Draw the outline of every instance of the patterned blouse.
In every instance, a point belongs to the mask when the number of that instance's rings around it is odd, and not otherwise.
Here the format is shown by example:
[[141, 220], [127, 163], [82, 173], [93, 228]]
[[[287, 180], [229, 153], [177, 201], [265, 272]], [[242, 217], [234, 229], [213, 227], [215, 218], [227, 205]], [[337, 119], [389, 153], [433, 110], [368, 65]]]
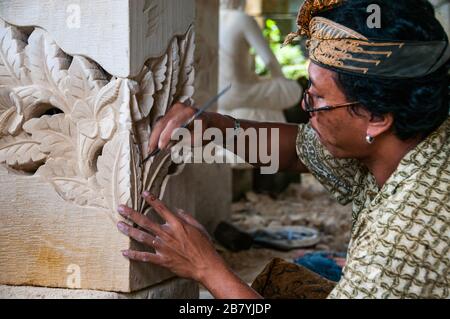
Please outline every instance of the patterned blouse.
[[336, 159], [321, 145], [313, 129], [308, 125], [300, 125], [297, 141], [297, 152], [300, 159], [314, 175], [341, 204], [353, 203], [353, 225], [346, 265], [343, 270], [342, 278], [328, 298], [450, 298], [450, 168], [450, 118], [442, 126], [403, 158], [397, 169], [380, 190], [372, 174], [356, 160]]

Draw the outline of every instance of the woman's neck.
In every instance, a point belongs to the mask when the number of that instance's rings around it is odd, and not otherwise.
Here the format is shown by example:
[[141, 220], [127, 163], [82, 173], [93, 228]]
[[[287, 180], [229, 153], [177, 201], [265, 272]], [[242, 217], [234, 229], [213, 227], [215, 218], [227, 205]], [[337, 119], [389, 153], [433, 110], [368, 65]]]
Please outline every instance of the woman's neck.
[[372, 152], [368, 157], [361, 159], [361, 161], [369, 170], [373, 174], [380, 189], [383, 187], [383, 186], [398, 167], [402, 159], [421, 142], [422, 139], [418, 138], [402, 141], [393, 135], [384, 137], [382, 140], [377, 140], [373, 146], [374, 148]]

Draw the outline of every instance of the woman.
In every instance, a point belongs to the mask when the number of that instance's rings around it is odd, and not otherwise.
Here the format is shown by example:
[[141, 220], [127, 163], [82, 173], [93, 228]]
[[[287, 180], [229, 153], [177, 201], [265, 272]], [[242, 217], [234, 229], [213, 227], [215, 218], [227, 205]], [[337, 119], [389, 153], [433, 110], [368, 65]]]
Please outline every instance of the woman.
[[[367, 8], [373, 0], [330, 1], [308, 1], [300, 9], [298, 22], [299, 30], [296, 35], [308, 36], [311, 64], [309, 69], [310, 85], [304, 96], [302, 107], [311, 114], [310, 124], [299, 126], [241, 121], [241, 128], [278, 128], [280, 132], [280, 169], [298, 172], [311, 172], [343, 204], [353, 202], [353, 227], [346, 265], [340, 282], [332, 283], [299, 267], [274, 260], [255, 281], [252, 289], [240, 280], [226, 265], [217, 253], [200, 224], [183, 211], [171, 212], [155, 196], [145, 193], [146, 199], [167, 222], [159, 225], [121, 205], [121, 214], [150, 232], [144, 232], [120, 222], [119, 228], [126, 234], [154, 248], [155, 254], [125, 251], [124, 255], [130, 259], [162, 265], [179, 275], [199, 281], [217, 298], [257, 298], [318, 297], [341, 298], [450, 298], [449, 257], [450, 192], [449, 141], [450, 131], [448, 99], [448, 63], [450, 52], [447, 36], [435, 18], [431, 5], [425, 0], [380, 1], [382, 27], [370, 29], [367, 24]], [[168, 145], [172, 131], [193, 115], [194, 109], [177, 103], [155, 127], [149, 143], [150, 150]], [[214, 113], [207, 113], [202, 117], [203, 125], [224, 129], [236, 127], [236, 120]]]

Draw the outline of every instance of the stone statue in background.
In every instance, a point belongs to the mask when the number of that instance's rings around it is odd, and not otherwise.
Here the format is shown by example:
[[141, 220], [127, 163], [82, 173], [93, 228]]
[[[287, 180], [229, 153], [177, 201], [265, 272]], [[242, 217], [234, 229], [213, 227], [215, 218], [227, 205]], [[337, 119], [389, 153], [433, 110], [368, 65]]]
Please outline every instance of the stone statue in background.
[[[286, 122], [282, 111], [300, 101], [302, 90], [298, 83], [287, 79], [283, 76], [281, 67], [263, 35], [256, 21], [244, 12], [246, 0], [221, 0], [220, 24], [219, 77], [219, 87], [224, 87], [230, 83], [233, 85], [231, 92], [222, 98], [219, 102], [219, 112], [236, 118], [261, 121]], [[262, 58], [271, 74], [270, 78], [262, 78], [255, 74], [250, 53], [250, 47], [255, 49], [256, 53]]]

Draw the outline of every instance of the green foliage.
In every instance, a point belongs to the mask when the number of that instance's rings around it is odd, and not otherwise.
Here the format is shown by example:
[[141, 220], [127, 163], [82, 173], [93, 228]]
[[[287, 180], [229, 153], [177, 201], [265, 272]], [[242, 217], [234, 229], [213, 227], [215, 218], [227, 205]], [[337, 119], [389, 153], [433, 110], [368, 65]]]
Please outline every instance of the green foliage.
[[[270, 47], [282, 67], [283, 74], [289, 79], [296, 80], [303, 77], [307, 77], [308, 60], [304, 56], [300, 48], [300, 45], [288, 45], [282, 48], [281, 46], [283, 39], [279, 28], [274, 20], [268, 19], [267, 18], [263, 32], [265, 37], [269, 42]], [[269, 72], [260, 56], [255, 55], [255, 72], [261, 76], [267, 75]], [[256, 51], [253, 50], [251, 52], [254, 56]]]

